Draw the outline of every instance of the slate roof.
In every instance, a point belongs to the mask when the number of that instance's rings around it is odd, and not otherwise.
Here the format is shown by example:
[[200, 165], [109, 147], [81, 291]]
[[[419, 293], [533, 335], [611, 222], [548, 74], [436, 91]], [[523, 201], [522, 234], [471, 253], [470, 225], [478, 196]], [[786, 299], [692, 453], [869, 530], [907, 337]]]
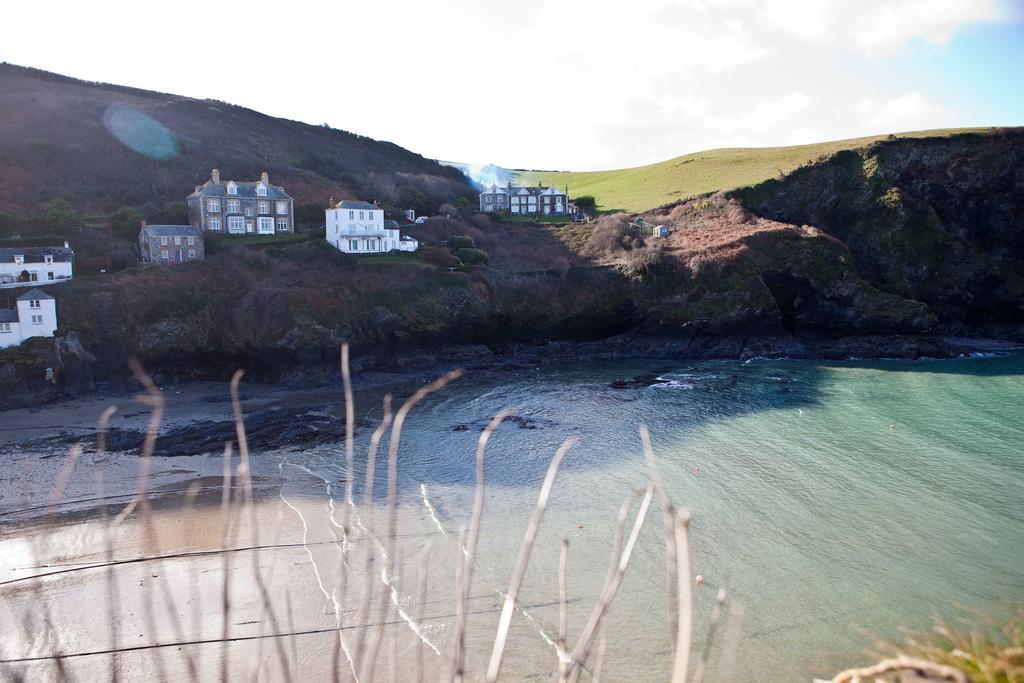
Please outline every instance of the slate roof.
[[16, 298], [18, 301], [27, 300], [43, 300], [54, 299], [54, 297], [40, 289], [34, 288]]
[[19, 322], [18, 312], [14, 309], [0, 309], [0, 323], [15, 323]]
[[390, 219], [386, 219], [383, 224], [385, 229], [399, 229], [399, 224], [395, 221]]
[[[236, 198], [268, 199], [273, 200], [277, 199], [284, 200], [292, 199], [281, 186], [268, 185], [267, 193], [265, 197], [256, 194], [256, 187], [260, 185], [260, 181], [249, 182], [245, 181], [223, 181], [215, 184], [210, 178], [200, 187], [198, 192], [193, 192], [189, 197], [216, 198], [220, 197], [229, 198]], [[227, 186], [230, 182], [234, 182], [237, 187], [237, 194], [229, 195], [227, 191]]]
[[203, 234], [201, 229], [195, 226], [189, 225], [147, 225], [140, 231], [148, 236], [191, 236], [201, 238]]
[[15, 247], [13, 248], [0, 248], [0, 263], [14, 263], [14, 256], [19, 255], [24, 256], [24, 263], [45, 263], [45, 257], [49, 255], [53, 257], [54, 262], [71, 262], [73, 255], [73, 249], [62, 247]]
[[352, 200], [342, 200], [337, 206], [337, 208], [363, 210], [379, 210], [381, 208], [367, 202]]
[[491, 186], [479, 194], [511, 194], [539, 196], [554, 189], [554, 194], [565, 195], [566, 193], [553, 187], [535, 186], [520, 186], [512, 185], [509, 187]]

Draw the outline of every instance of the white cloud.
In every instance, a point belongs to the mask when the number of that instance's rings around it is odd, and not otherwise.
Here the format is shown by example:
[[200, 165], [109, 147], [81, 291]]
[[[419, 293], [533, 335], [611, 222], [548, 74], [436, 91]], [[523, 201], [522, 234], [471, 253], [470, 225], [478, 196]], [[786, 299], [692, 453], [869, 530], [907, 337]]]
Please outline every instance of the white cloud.
[[[957, 114], [929, 99], [935, 93], [920, 86], [876, 78], [878, 64], [895, 48], [917, 39], [942, 45], [962, 25], [1005, 18], [1004, 0], [636, 0], [618, 3], [583, 0], [523, 0], [516, 2], [449, 0], [294, 0], [287, 4], [254, 0], [240, 13], [235, 5], [179, 0], [172, 9], [162, 4], [100, 0], [68, 4], [54, 21], [45, 3], [14, 3], [5, 10], [0, 59], [75, 76], [233, 102], [274, 115], [318, 123], [392, 141], [430, 157], [533, 168], [593, 168], [637, 165], [713, 146], [772, 145], [958, 123]], [[228, 40], [225, 25], [234, 36], [266, 36], [266, 41]]]

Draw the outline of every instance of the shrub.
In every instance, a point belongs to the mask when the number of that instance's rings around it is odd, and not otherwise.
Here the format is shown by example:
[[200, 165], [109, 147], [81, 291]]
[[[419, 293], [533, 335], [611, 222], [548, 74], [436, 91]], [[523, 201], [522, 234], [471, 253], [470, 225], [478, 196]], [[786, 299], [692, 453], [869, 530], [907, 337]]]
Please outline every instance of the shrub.
[[486, 214], [479, 213], [471, 216], [470, 221], [473, 225], [482, 230], [485, 230], [491, 227], [491, 218]]
[[460, 248], [454, 254], [461, 260], [464, 265], [471, 265], [486, 264], [489, 260], [487, 253], [480, 249], [472, 248]]
[[131, 207], [121, 207], [110, 216], [111, 231], [114, 235], [133, 240], [138, 237], [143, 217], [142, 213]]
[[457, 216], [459, 212], [459, 209], [451, 203], [442, 203], [438, 208], [438, 213], [443, 216]]
[[626, 214], [618, 213], [600, 217], [596, 222], [593, 232], [587, 240], [584, 250], [588, 255], [596, 257], [612, 257], [621, 252], [629, 250], [642, 245], [642, 241], [635, 236], [626, 219]]
[[596, 208], [596, 198], [590, 195], [585, 195], [572, 199], [577, 208], [589, 212], [594, 212]]
[[462, 249], [472, 249], [476, 247], [476, 244], [473, 238], [465, 235], [455, 236], [450, 238], [449, 243], [450, 247], [454, 252]]
[[448, 250], [438, 247], [427, 247], [422, 250], [424, 260], [428, 263], [440, 267], [447, 268], [459, 266], [459, 260]]
[[77, 223], [79, 219], [77, 215], [64, 197], [58, 197], [46, 205], [45, 218], [48, 227], [57, 231], [62, 231], [71, 227]]

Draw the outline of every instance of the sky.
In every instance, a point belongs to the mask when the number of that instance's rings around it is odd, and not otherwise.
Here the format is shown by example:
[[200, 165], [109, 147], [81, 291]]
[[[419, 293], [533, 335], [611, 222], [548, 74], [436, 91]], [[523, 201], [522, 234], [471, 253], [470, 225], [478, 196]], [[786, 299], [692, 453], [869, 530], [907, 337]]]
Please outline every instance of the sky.
[[234, 103], [276, 116], [330, 126], [399, 144], [431, 158], [515, 168], [585, 170], [636, 166], [715, 147], [787, 145], [917, 129], [1024, 124], [1024, 0], [515, 0], [353, 0], [225, 3], [96, 0], [92, 2], [15, 2], [4, 8], [0, 32], [0, 60], [82, 78]]

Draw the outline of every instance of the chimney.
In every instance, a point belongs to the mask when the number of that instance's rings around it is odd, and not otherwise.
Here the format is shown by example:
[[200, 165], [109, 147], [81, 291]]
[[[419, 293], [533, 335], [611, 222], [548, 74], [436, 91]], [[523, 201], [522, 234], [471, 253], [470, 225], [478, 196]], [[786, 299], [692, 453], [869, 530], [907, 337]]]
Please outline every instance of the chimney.
[[220, 175], [218, 169], [212, 169], [211, 176], [212, 181], [216, 184], [220, 184]]
[[140, 229], [145, 229], [146, 225], [146, 221], [144, 219], [140, 221]]
[[[66, 239], [64, 242], [64, 248], [66, 249], [70, 249], [69, 243]], [[144, 221], [143, 222], [144, 224]]]
[[269, 182], [269, 177], [268, 173], [265, 171], [261, 173], [261, 182], [265, 185], [269, 187], [270, 183]]
[[329, 199], [328, 206], [329, 210], [330, 208], [334, 208], [334, 200], [333, 196], [330, 196]]
[[198, 194], [201, 192], [202, 188], [202, 186], [197, 186], [199, 185], [195, 186], [195, 193]]

